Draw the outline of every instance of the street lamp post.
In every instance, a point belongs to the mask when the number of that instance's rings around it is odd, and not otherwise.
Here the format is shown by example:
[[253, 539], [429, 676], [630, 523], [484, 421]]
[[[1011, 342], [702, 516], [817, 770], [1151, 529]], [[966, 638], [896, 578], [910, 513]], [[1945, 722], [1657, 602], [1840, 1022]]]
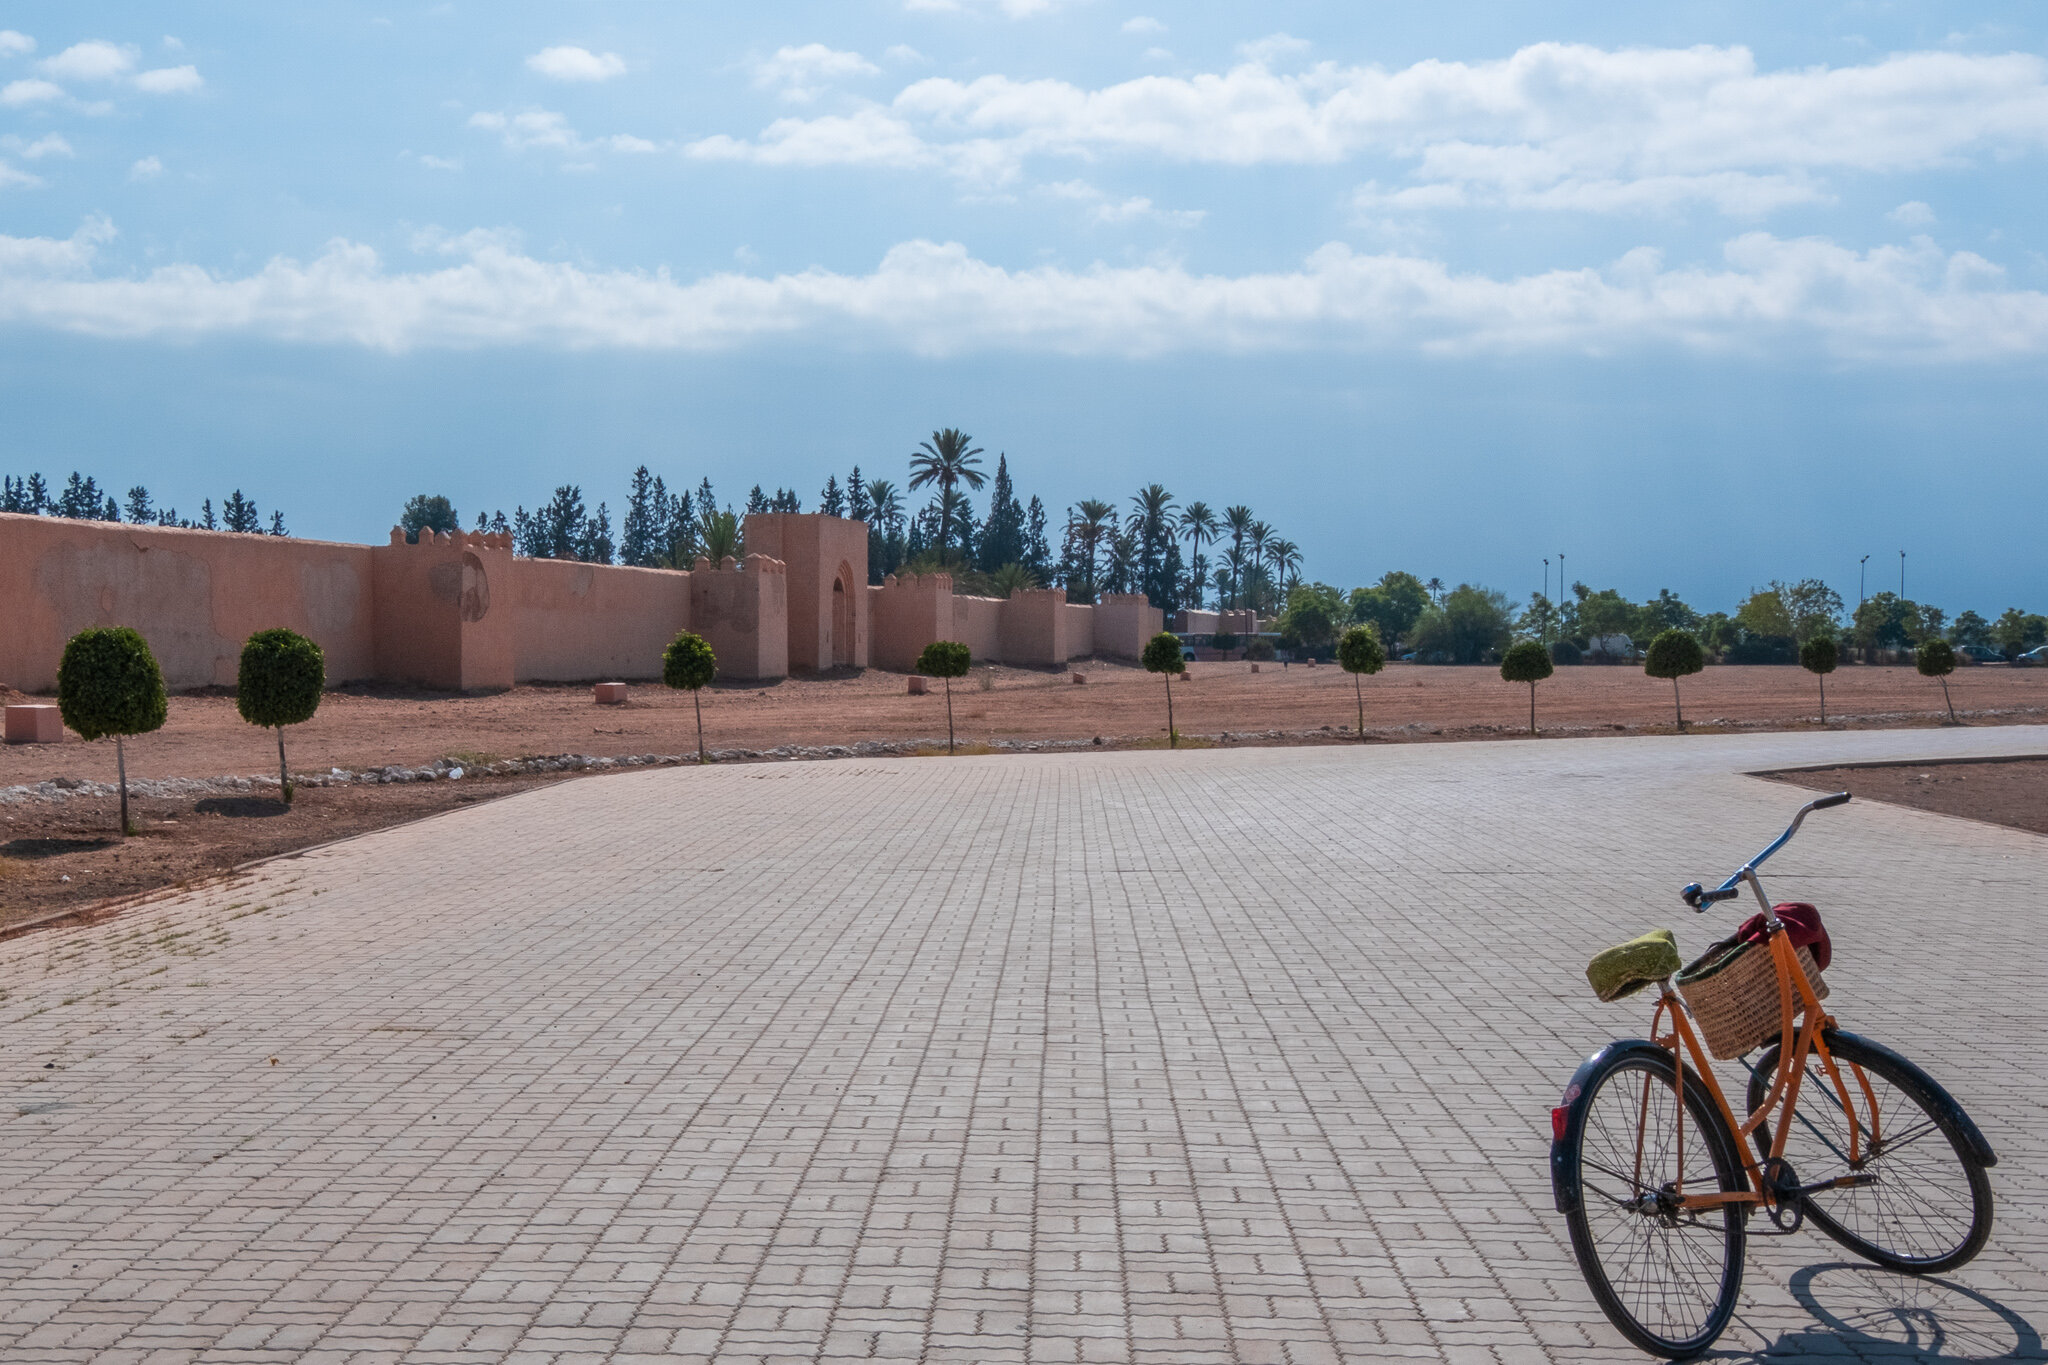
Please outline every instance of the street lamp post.
[[[1543, 598], [1547, 603], [1549, 599], [1549, 579], [1548, 574], [1550, 561], [1546, 556], [1543, 561], [1544, 567]], [[1549, 624], [1547, 619], [1544, 628], [1544, 642], [1548, 644]]]
[[1867, 570], [1867, 561], [1870, 556], [1866, 553], [1859, 562], [1859, 609], [1867, 599], [1865, 589]]
[[1905, 581], [1905, 569], [1906, 553], [1903, 549], [1899, 552], [1901, 561], [1900, 594], [1901, 601], [1906, 600]]

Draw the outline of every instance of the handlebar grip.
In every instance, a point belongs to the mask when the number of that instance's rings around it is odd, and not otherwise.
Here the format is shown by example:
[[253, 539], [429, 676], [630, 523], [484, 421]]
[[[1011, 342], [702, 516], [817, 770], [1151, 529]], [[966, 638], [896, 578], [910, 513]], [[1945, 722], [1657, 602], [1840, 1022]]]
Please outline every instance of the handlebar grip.
[[1740, 886], [1706, 891], [1699, 883], [1691, 883], [1682, 889], [1681, 896], [1682, 901], [1697, 912], [1704, 912], [1707, 905], [1737, 896], [1740, 892]]
[[1849, 802], [1852, 794], [1844, 791], [1819, 798], [1811, 804], [1815, 810], [1831, 808]]

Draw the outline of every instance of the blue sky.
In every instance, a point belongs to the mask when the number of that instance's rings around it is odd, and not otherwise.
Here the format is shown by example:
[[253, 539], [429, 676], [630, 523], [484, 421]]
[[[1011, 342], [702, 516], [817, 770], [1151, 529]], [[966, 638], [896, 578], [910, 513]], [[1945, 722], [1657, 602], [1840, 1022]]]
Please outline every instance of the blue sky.
[[1122, 4], [1099, 0], [845, 0], [831, 5], [212, 5], [169, 19], [145, 7], [15, 3], [0, 26], [0, 468], [145, 484], [183, 509], [240, 486], [306, 536], [376, 539], [411, 492], [444, 491], [465, 511], [536, 503], [563, 480], [617, 506], [635, 464], [737, 498], [751, 482], [815, 490], [851, 465], [899, 480], [913, 445], [938, 425], [964, 426], [1054, 507], [1163, 480], [1181, 499], [1248, 503], [1304, 548], [1309, 574], [1348, 586], [1394, 567], [1528, 594], [1560, 550], [1573, 576], [1642, 597], [1666, 586], [1711, 609], [1774, 577], [1824, 576], [1854, 601], [1858, 557], [1948, 609], [2048, 608], [2042, 532], [2048, 404], [2048, 60], [2038, 4]]

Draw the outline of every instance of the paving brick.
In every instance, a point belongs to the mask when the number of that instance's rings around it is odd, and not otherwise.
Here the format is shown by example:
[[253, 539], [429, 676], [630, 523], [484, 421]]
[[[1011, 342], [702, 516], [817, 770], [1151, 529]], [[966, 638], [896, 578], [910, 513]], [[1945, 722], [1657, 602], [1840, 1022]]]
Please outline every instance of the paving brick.
[[[668, 770], [573, 782], [275, 862], [227, 885], [162, 897], [107, 923], [0, 943], [0, 1077], [11, 1140], [0, 1146], [0, 1360], [464, 1361], [1565, 1361], [1631, 1360], [1581, 1283], [1547, 1187], [1548, 1109], [1579, 1058], [1607, 1037], [1641, 1032], [1648, 1011], [1594, 1002], [1580, 973], [1597, 948], [1666, 923], [1695, 951], [1727, 925], [1682, 911], [1675, 887], [1728, 871], [1779, 829], [1803, 793], [1741, 775], [1770, 765], [2048, 751], [2048, 730], [1971, 730], [918, 760]], [[2048, 1313], [2048, 1141], [2037, 1121], [2048, 1087], [2024, 1040], [2043, 1036], [2048, 840], [1861, 802], [1817, 817], [1768, 870], [1772, 891], [1822, 904], [1836, 942], [1831, 1009], [1922, 1062], [1963, 1100], [1999, 1151], [2000, 1225], [1977, 1263], [1935, 1282], [1860, 1269], [1813, 1235], [1757, 1245], [1730, 1352], [1895, 1361], [1940, 1338], [1942, 1359], [2018, 1356]]]

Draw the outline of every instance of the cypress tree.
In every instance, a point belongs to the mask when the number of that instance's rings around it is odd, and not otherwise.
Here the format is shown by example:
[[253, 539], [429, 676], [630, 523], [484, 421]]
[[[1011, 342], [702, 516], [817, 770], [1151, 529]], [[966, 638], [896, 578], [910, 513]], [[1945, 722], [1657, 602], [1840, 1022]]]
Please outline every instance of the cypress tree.
[[823, 514], [835, 517], [843, 517], [846, 512], [846, 502], [835, 475], [829, 475], [827, 483], [821, 492], [821, 501], [820, 510]]
[[981, 534], [977, 565], [984, 572], [993, 572], [1008, 563], [1023, 563], [1026, 551], [1024, 510], [1015, 497], [1011, 479], [1007, 471], [1006, 456], [1000, 454], [986, 521]]

